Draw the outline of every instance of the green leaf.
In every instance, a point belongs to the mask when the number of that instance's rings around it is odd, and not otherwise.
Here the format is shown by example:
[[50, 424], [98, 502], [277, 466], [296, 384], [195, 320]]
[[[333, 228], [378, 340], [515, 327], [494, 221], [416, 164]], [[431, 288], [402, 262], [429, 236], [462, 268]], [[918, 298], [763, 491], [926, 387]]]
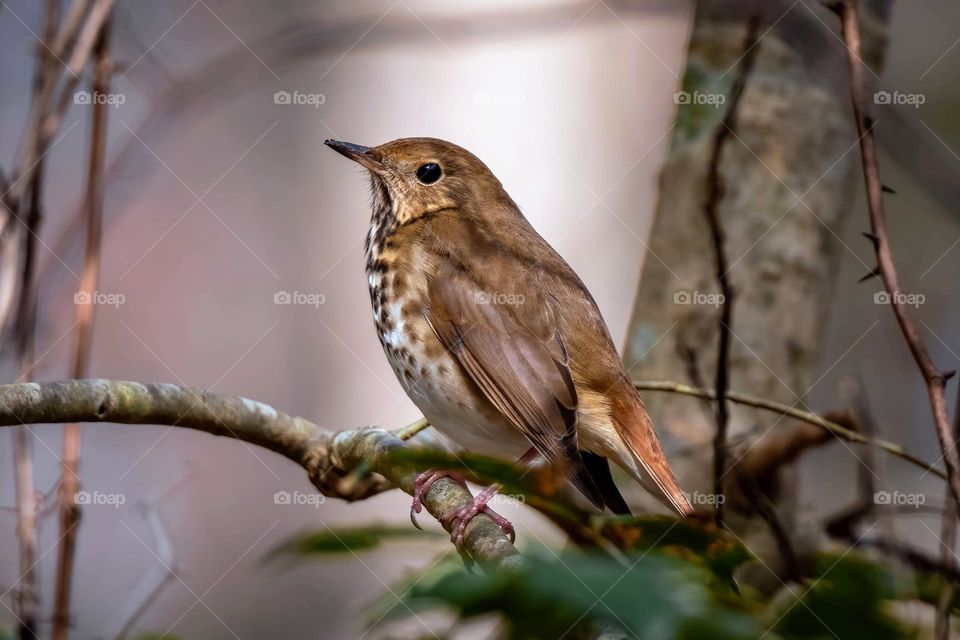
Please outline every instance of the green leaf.
[[734, 570], [743, 563], [753, 559], [753, 555], [733, 536], [712, 523], [690, 519], [679, 520], [668, 516], [620, 516], [597, 519], [600, 532], [620, 548], [635, 553], [645, 553], [653, 549], [658, 549], [669, 555], [674, 555], [705, 566], [718, 576], [732, 582]]
[[644, 638], [660, 638], [733, 640], [758, 637], [758, 629], [750, 617], [738, 609], [723, 605], [708, 587], [710, 578], [704, 569], [682, 560], [654, 553], [631, 562], [626, 567], [601, 554], [570, 554], [545, 556], [543, 551], [526, 555], [523, 568], [492, 573], [472, 574], [449, 566], [430, 572], [412, 585], [404, 598], [405, 607], [393, 607], [386, 619], [409, 615], [410, 610], [443, 609], [453, 611], [461, 620], [499, 613], [509, 638], [550, 639], [613, 630]]
[[817, 559], [816, 577], [806, 585], [793, 585], [791, 593], [786, 593], [775, 599], [768, 614], [775, 630], [785, 637], [795, 639], [845, 638], [869, 638], [873, 640], [896, 640], [908, 637], [903, 628], [882, 609], [887, 601], [895, 597], [894, 581], [888, 572], [863, 556], [850, 553], [845, 555], [823, 554]]
[[440, 469], [459, 472], [474, 476], [483, 481], [494, 481], [504, 485], [505, 489], [512, 492], [547, 495], [554, 495], [564, 486], [565, 478], [548, 467], [521, 467], [512, 461], [463, 452], [455, 455], [446, 451], [414, 447], [404, 447], [390, 452], [388, 458], [389, 462], [413, 471], [422, 471], [428, 469]]
[[285, 555], [309, 555], [332, 554], [370, 550], [390, 541], [414, 538], [435, 537], [441, 535], [433, 532], [424, 532], [411, 527], [394, 527], [382, 525], [369, 525], [349, 528], [328, 528], [324, 530], [301, 534], [283, 543], [268, 554], [269, 558]]

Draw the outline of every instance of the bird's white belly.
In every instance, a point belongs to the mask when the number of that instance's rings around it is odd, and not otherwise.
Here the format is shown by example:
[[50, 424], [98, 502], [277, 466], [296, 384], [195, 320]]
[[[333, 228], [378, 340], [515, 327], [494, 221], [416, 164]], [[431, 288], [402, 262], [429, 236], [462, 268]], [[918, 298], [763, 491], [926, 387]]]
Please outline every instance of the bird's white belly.
[[519, 431], [502, 418], [490, 420], [477, 410], [460, 408], [455, 402], [451, 403], [440, 397], [420, 398], [410, 395], [432, 426], [468, 452], [513, 460], [521, 457], [531, 446]]

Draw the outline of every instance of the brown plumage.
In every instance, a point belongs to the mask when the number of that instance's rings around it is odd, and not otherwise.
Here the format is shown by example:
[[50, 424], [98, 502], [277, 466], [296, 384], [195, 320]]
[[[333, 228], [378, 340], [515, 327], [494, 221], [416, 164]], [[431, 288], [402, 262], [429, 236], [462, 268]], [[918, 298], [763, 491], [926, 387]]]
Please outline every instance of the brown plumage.
[[610, 475], [608, 459], [622, 467], [656, 497], [682, 515], [692, 512], [670, 469], [640, 397], [632, 385], [593, 298], [573, 270], [532, 227], [489, 169], [469, 151], [439, 139], [410, 137], [372, 148], [329, 140], [328, 145], [366, 167], [371, 175], [373, 216], [366, 246], [366, 264], [377, 332], [399, 381], [431, 424], [470, 451], [518, 459], [532, 447], [549, 462], [569, 471], [571, 481], [598, 509], [605, 506], [618, 513], [629, 512]]

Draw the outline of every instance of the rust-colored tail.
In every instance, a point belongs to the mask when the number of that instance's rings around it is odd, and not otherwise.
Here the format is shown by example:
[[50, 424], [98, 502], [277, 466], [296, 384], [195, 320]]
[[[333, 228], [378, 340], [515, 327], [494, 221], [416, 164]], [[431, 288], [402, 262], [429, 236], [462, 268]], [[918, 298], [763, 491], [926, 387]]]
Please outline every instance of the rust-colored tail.
[[680, 488], [664, 454], [650, 418], [638, 393], [628, 380], [618, 384], [607, 394], [611, 403], [611, 418], [618, 434], [631, 453], [639, 468], [628, 470], [652, 495], [671, 508], [680, 516], [687, 516], [693, 513], [692, 507]]

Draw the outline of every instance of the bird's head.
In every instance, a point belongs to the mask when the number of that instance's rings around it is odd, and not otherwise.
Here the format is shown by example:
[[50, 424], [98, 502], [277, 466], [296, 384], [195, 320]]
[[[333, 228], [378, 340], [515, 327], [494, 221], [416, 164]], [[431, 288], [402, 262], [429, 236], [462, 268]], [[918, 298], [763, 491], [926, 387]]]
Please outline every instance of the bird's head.
[[491, 209], [489, 205], [509, 199], [500, 182], [481, 160], [465, 149], [446, 141], [433, 138], [403, 138], [375, 147], [370, 147], [329, 139], [325, 144], [369, 170], [375, 189], [381, 188], [388, 197], [398, 225], [402, 225], [429, 214], [445, 211], [469, 215]]

